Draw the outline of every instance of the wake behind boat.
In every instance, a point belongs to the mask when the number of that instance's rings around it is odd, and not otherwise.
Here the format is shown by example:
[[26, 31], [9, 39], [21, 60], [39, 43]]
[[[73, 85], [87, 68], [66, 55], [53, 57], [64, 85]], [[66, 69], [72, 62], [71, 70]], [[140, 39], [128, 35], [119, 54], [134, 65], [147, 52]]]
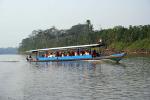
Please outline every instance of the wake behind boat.
[[[127, 54], [125, 53], [118, 53], [106, 56], [103, 55], [101, 49], [101, 47], [105, 46], [102, 44], [104, 43], [100, 43], [98, 44], [83, 45], [73, 46], [59, 47], [53, 48], [49, 48], [39, 49], [27, 51], [27, 53], [30, 53], [30, 56], [26, 57], [27, 61], [34, 62], [41, 62], [58, 61], [68, 61], [85, 60], [97, 60], [108, 59], [118, 62]], [[32, 56], [31, 55], [31, 54], [35, 56], [34, 57]]]

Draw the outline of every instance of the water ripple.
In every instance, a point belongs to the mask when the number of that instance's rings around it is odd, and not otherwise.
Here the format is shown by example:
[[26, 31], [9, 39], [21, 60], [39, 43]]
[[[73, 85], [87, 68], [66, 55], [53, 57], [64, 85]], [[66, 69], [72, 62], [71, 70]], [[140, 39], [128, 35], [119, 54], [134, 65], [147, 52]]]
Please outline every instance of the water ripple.
[[[98, 63], [78, 61], [76, 62], [61, 62], [35, 63], [31, 63], [25, 62], [23, 56], [17, 55], [11, 57], [20, 61], [13, 63], [7, 62], [0, 62], [0, 100], [150, 100], [150, 59], [145, 57], [141, 57], [127, 58], [123, 60], [120, 64], [116, 64], [111, 62], [104, 62]], [[1, 56], [0, 59], [1, 61]]]

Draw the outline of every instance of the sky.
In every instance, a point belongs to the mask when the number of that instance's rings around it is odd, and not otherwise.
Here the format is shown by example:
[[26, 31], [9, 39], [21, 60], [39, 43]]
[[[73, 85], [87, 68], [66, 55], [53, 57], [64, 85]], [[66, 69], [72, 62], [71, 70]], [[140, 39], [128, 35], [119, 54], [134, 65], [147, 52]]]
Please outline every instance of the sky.
[[115, 26], [120, 25], [127, 27], [130, 25], [145, 25], [150, 24], [150, 0], [0, 0], [0, 48], [11, 47], [18, 47], [22, 40], [23, 39], [28, 37], [32, 32], [34, 30], [42, 29], [43, 30], [48, 29], [54, 26], [59, 29], [67, 29], [71, 28], [71, 26], [81, 23], [85, 23], [87, 19], [91, 20], [92, 25], [93, 23], [94, 29], [109, 28], [111, 28]]

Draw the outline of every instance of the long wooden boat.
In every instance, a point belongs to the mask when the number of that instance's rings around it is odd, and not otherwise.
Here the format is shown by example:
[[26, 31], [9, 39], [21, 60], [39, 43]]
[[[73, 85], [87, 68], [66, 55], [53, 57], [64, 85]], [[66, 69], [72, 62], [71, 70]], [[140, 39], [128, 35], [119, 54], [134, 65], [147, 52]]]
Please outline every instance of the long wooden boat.
[[[103, 56], [95, 51], [90, 48], [100, 47], [99, 48], [104, 45], [100, 44], [91, 44], [89, 45], [85, 45], [71, 46], [63, 47], [49, 48], [39, 49], [27, 51], [27, 53], [34, 54], [35, 54], [35, 57], [34, 58], [30, 56], [31, 57], [27, 57], [27, 61], [34, 62], [42, 62], [57, 61], [69, 61], [84, 60], [97, 60], [108, 59], [118, 62], [127, 54], [125, 53], [118, 53], [106, 56]], [[62, 52], [71, 51], [70, 50], [74, 52], [76, 54], [69, 55], [69, 54], [67, 55], [63, 55], [65, 54], [61, 53], [61, 55], [57, 55], [57, 53]], [[85, 47], [86, 48], [88, 48], [90, 52], [91, 53], [85, 53], [79, 54], [80, 51], [81, 53], [81, 49], [86, 51]], [[43, 54], [44, 51], [47, 54], [49, 53], [50, 54], [49, 56], [47, 55], [47, 56], [41, 55], [41, 53]], [[52, 55], [52, 51], [54, 53], [55, 51], [55, 55]], [[95, 52], [95, 54], [93, 53]]]

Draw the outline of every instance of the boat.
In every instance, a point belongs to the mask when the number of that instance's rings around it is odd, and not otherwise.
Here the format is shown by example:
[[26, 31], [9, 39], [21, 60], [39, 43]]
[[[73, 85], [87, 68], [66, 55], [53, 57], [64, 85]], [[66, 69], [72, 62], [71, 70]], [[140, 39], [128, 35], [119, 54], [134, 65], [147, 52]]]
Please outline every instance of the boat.
[[[101, 49], [98, 49], [96, 52], [95, 48], [99, 48], [100, 48], [104, 46], [102, 43], [100, 43], [96, 44], [81, 45], [75, 46], [68, 46], [64, 47], [48, 48], [40, 49], [25, 51], [28, 53], [30, 53], [30, 55], [28, 58], [27, 56], [27, 61], [32, 62], [41, 62], [58, 61], [69, 61], [86, 60], [97, 60], [108, 59], [114, 61], [118, 62], [117, 63], [127, 54], [123, 52], [124, 53], [117, 53], [105, 56], [100, 53], [100, 50], [99, 52], [97, 51]], [[31, 54], [33, 54], [36, 56], [32, 57], [31, 57]]]

